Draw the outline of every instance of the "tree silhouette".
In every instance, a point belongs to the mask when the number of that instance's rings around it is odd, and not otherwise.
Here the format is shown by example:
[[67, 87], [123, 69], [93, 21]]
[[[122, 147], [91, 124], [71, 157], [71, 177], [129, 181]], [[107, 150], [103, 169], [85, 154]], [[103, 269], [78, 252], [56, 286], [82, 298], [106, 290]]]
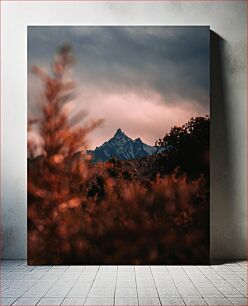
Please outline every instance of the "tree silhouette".
[[164, 139], [160, 139], [155, 143], [159, 153], [157, 160], [156, 159], [158, 169], [161, 174], [168, 174], [172, 172], [177, 168], [179, 172], [184, 173], [191, 177], [198, 177], [202, 174], [209, 178], [209, 162], [210, 130], [210, 120], [208, 115], [204, 117], [200, 117], [192, 118], [191, 120], [181, 127], [173, 127], [169, 133], [165, 135]]

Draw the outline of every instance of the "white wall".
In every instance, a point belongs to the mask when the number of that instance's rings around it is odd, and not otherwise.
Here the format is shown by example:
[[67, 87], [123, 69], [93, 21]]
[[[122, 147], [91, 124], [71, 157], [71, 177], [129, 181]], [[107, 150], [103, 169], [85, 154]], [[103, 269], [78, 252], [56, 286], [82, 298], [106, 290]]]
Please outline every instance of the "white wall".
[[215, 259], [234, 259], [246, 257], [246, 216], [246, 155], [247, 141], [246, 126], [247, 98], [246, 75], [246, 3], [241, 1], [205, 1], [123, 2], [114, 2], [48, 1], [3, 1], [2, 6], [2, 109], [1, 120], [2, 126], [1, 181], [2, 187], [1, 222], [3, 230], [3, 258], [15, 259], [26, 258], [26, 225], [27, 221], [26, 210], [26, 114], [27, 96], [26, 92], [27, 38], [27, 25], [171, 25], [210, 25], [212, 31], [218, 34], [219, 38], [213, 34], [212, 67], [212, 73], [211, 154], [211, 257]]

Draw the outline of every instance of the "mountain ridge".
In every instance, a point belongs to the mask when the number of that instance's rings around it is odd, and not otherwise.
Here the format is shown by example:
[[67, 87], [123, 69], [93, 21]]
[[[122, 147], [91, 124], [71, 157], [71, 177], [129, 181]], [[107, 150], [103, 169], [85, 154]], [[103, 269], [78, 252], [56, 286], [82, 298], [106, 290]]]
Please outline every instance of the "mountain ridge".
[[113, 137], [103, 143], [101, 146], [97, 147], [93, 150], [88, 150], [88, 154], [92, 154], [94, 162], [103, 162], [108, 160], [114, 158], [121, 160], [130, 160], [145, 157], [153, 154], [156, 150], [156, 148], [147, 144], [143, 143], [140, 138], [133, 139], [129, 137], [119, 128], [118, 128]]

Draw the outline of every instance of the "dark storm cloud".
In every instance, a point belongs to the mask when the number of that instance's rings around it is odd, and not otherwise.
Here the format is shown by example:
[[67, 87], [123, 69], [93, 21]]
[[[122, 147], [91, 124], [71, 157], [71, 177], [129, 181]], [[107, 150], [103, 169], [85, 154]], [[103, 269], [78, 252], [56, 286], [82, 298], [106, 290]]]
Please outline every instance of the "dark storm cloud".
[[188, 99], [193, 100], [202, 105], [208, 112], [209, 108], [209, 52], [210, 44], [208, 27], [28, 27], [28, 55], [29, 63], [49, 63], [58, 45], [65, 41], [70, 42], [74, 49], [77, 60], [76, 72], [81, 82], [108, 91], [112, 91], [153, 90], [160, 93], [166, 101], [172, 103], [181, 99]]

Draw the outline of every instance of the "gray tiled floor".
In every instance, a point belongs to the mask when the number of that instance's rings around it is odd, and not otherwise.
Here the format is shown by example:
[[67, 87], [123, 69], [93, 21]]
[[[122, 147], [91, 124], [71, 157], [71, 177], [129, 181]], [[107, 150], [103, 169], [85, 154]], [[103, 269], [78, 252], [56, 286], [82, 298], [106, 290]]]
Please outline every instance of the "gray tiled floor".
[[246, 262], [239, 262], [221, 265], [203, 266], [32, 266], [27, 266], [25, 261], [2, 261], [1, 268], [1, 305], [118, 305], [196, 305], [247, 305], [247, 267]]

